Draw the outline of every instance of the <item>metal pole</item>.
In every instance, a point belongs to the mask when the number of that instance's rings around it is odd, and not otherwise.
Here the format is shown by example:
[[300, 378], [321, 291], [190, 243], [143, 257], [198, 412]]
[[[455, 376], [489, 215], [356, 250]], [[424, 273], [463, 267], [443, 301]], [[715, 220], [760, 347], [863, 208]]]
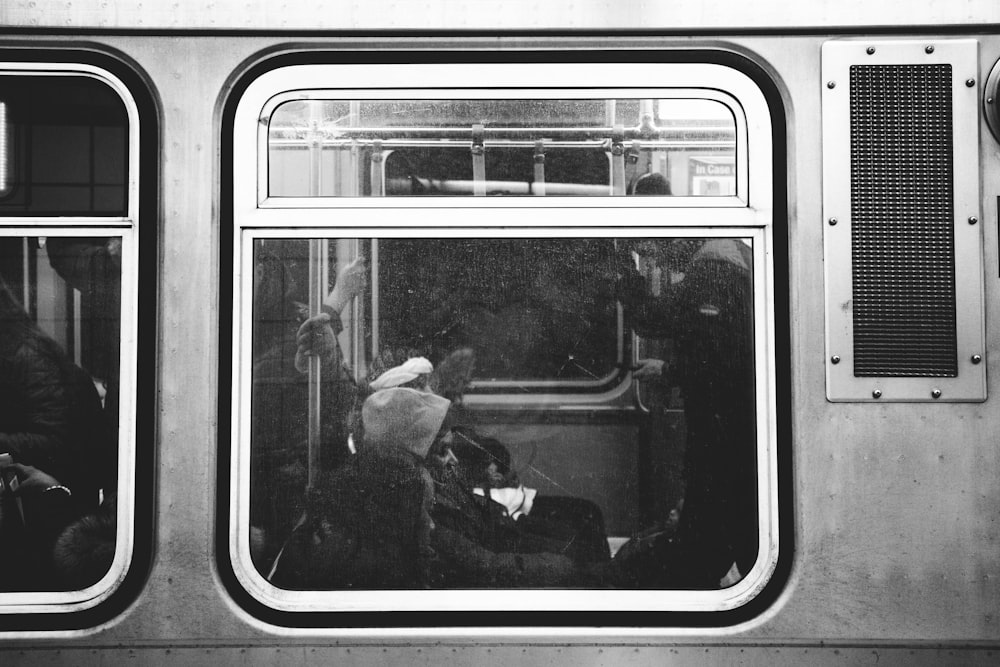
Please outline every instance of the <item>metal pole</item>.
[[[308, 377], [307, 433], [308, 441], [308, 488], [314, 487], [319, 475], [321, 463], [320, 421], [321, 409], [321, 358], [315, 355], [309, 358]], [[323, 239], [310, 239], [309, 244], [309, 317], [320, 314], [325, 292], [323, 258], [325, 254], [325, 243]], [[310, 196], [319, 196], [322, 191], [322, 144], [319, 129], [321, 109], [320, 105], [312, 104], [310, 108], [311, 114], [310, 168], [309, 181]]]

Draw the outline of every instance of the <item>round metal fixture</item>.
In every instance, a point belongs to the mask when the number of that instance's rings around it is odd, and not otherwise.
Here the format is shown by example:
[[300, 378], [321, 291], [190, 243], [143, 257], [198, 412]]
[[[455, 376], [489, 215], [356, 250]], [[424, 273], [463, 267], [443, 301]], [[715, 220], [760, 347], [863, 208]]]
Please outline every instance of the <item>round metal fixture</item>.
[[995, 101], [1000, 95], [998, 88], [1000, 85], [1000, 61], [997, 61], [993, 66], [986, 80], [983, 92], [984, 96], [983, 108], [988, 127], [996, 140], [1000, 142], [1000, 104], [996, 104]]
[[876, 399], [877, 399], [881, 398], [882, 394], [882, 390], [876, 389], [872, 391], [872, 397]]

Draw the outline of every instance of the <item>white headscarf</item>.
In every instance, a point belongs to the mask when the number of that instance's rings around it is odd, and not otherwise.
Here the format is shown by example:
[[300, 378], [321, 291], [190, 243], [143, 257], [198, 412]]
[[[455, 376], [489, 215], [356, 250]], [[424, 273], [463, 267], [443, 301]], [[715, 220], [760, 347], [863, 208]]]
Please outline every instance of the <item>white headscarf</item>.
[[399, 386], [433, 371], [433, 365], [424, 357], [415, 357], [408, 360], [401, 365], [389, 369], [383, 373], [369, 384], [369, 388], [374, 391], [378, 391]]

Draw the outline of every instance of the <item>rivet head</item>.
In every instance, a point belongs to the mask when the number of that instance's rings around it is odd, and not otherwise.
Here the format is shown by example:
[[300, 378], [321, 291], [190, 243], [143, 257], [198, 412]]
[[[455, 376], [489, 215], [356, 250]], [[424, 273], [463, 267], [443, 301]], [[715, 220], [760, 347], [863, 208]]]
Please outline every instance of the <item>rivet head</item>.
[[827, 82], [827, 88], [832, 89], [836, 87], [836, 82], [831, 80]]
[[989, 104], [993, 104], [994, 102], [994, 98], [992, 97], [987, 97], [986, 99], [986, 103]]
[[870, 46], [866, 48], [866, 53], [869, 55], [873, 55], [876, 51], [875, 47], [871, 46]]
[[967, 87], [974, 87], [976, 82], [974, 78], [968, 78], [965, 83]]
[[940, 398], [942, 393], [940, 389], [935, 388], [931, 390], [931, 394], [932, 398], [936, 399]]
[[930, 54], [931, 54], [935, 51], [935, 47], [933, 45], [929, 45], [925, 47], [925, 53]]
[[828, 223], [830, 226], [834, 226], [838, 224], [838, 220], [836, 217], [833, 217], [829, 218]]
[[872, 391], [872, 397], [876, 399], [877, 399], [881, 398], [882, 394], [882, 390], [876, 389]]
[[968, 222], [970, 225], [974, 225], [978, 223], [978, 218], [975, 216], [971, 216], [968, 218]]
[[838, 355], [833, 355], [830, 360], [832, 364], [839, 364], [842, 358]]
[[982, 360], [982, 356], [978, 354], [974, 354], [971, 358], [971, 362], [974, 364], [980, 364]]

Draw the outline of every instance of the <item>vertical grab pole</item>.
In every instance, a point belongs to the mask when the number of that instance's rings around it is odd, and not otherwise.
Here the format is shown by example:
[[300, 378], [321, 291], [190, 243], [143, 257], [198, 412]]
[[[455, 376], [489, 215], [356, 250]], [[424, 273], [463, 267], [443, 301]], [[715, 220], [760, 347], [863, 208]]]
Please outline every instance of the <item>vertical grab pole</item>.
[[485, 146], [484, 145], [484, 124], [474, 124], [472, 128], [472, 138], [471, 151], [473, 166], [474, 196], [486, 196], [486, 191]]
[[[317, 355], [309, 358], [308, 375], [307, 421], [308, 465], [307, 488], [314, 488], [320, 469], [321, 361]], [[309, 317], [315, 316], [320, 313], [325, 294], [323, 258], [326, 243], [321, 239], [310, 239], [309, 244]], [[315, 197], [322, 195], [322, 134], [320, 127], [322, 116], [321, 104], [312, 103], [310, 107], [310, 139], [309, 143], [310, 161], [309, 195]]]
[[381, 140], [374, 140], [370, 161], [370, 170], [371, 192], [371, 197], [385, 197], [385, 192], [383, 174], [383, 152]]
[[534, 171], [533, 194], [537, 196], [546, 196], [544, 140], [539, 140], [535, 142], [533, 161], [534, 161]]
[[[321, 463], [320, 432], [321, 398], [321, 359], [317, 354], [309, 357], [308, 378], [308, 404], [307, 408], [308, 430], [308, 488], [314, 487], [319, 474]], [[309, 244], [309, 307], [310, 317], [320, 313], [325, 293], [323, 262], [325, 247], [325, 239], [310, 239]]]
[[371, 287], [371, 355], [373, 360], [377, 358], [380, 352], [379, 312], [380, 308], [379, 295], [380, 291], [379, 278], [379, 243], [378, 239], [372, 238], [370, 242], [370, 270], [369, 283]]
[[612, 174], [612, 194], [615, 196], [624, 196], [626, 192], [625, 167], [624, 127], [620, 124], [615, 124], [611, 144]]

